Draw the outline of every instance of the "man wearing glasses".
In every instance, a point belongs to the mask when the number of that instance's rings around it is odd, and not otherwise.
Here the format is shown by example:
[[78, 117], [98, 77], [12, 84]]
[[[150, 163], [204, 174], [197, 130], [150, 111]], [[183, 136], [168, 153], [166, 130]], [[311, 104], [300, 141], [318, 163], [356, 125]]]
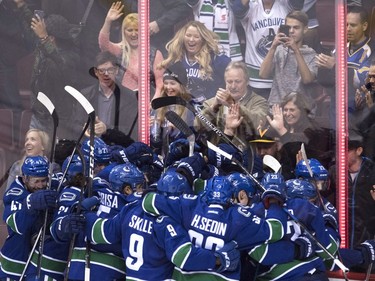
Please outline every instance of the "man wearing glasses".
[[[106, 51], [98, 54], [96, 58], [95, 66], [89, 69], [89, 74], [98, 80], [96, 83], [82, 90], [82, 93], [94, 107], [96, 115], [95, 128], [95, 132], [96, 136], [100, 136], [104, 134], [107, 129], [118, 129], [133, 139], [137, 140], [137, 113], [138, 105], [136, 93], [116, 82], [116, 77], [119, 71], [119, 67], [117, 61], [117, 57]], [[83, 108], [78, 104], [74, 105], [72, 120], [73, 131], [72, 138], [76, 139], [79, 135], [87, 119], [87, 115]], [[89, 131], [85, 132], [88, 136]]]

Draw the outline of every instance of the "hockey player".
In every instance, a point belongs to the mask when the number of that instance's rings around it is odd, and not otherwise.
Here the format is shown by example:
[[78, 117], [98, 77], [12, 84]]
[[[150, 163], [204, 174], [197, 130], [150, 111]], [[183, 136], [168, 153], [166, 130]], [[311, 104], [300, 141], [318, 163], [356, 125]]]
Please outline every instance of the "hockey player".
[[308, 161], [310, 168], [312, 172], [311, 176], [310, 173], [304, 160], [299, 161], [296, 166], [295, 170], [295, 174], [297, 178], [303, 179], [309, 181], [319, 192], [324, 191], [326, 191], [328, 187], [328, 172], [322, 164], [317, 160], [313, 158], [309, 159], [308, 160]]
[[[190, 239], [195, 246], [211, 250], [219, 249], [227, 242], [234, 240], [238, 243], [239, 250], [250, 248], [258, 244], [266, 242], [276, 241], [282, 238], [284, 234], [284, 228], [286, 221], [286, 215], [275, 202], [284, 200], [275, 193], [266, 192], [263, 197], [269, 210], [265, 219], [260, 218], [252, 213], [248, 207], [232, 205], [233, 191], [231, 183], [224, 176], [218, 176], [209, 179], [202, 197], [194, 196], [189, 195], [171, 199], [155, 194], [150, 193], [146, 195], [143, 201], [143, 207], [145, 211], [158, 215], [169, 215], [184, 226], [189, 232]], [[188, 273], [182, 269], [178, 269], [176, 273], [179, 280], [192, 280], [198, 276], [205, 280], [219, 280], [238, 279], [240, 274], [239, 267], [237, 271], [231, 272], [224, 272], [220, 274], [207, 271], [197, 271], [193, 273]]]
[[[30, 156], [25, 159], [21, 168], [22, 176], [17, 176], [15, 180], [5, 194], [3, 199], [5, 208], [3, 218], [7, 225], [8, 231], [8, 236], [1, 250], [0, 279], [4, 279], [18, 280], [22, 273], [36, 237], [43, 224], [45, 210], [53, 210], [56, 205], [57, 192], [53, 190], [45, 190], [48, 182], [48, 171], [49, 165], [47, 160], [41, 156]], [[46, 272], [42, 272], [43, 276]]]
[[[186, 270], [196, 270], [211, 269], [214, 273], [226, 270], [233, 270], [238, 266], [239, 254], [235, 247], [235, 241], [222, 246], [222, 250], [210, 251], [195, 247], [189, 240], [186, 230], [170, 218], [165, 216], [157, 218], [142, 211], [141, 201], [135, 201], [125, 206], [121, 211], [120, 214], [111, 220], [98, 219], [95, 215], [87, 214], [89, 235], [90, 240], [94, 243], [116, 243], [121, 242], [123, 254], [127, 270], [127, 279], [132, 280], [178, 280], [172, 277], [174, 265], [180, 267]], [[168, 174], [168, 176], [163, 176], [157, 185], [160, 192], [160, 196], [180, 194], [184, 185], [178, 176], [174, 176]]]
[[126, 148], [123, 148], [115, 150], [112, 153], [113, 160], [119, 164], [129, 162], [136, 165], [143, 173], [145, 175], [148, 186], [149, 185], [156, 182], [159, 178], [163, 170], [163, 164], [159, 158], [157, 154], [154, 153], [150, 146], [142, 142], [134, 142]]
[[[249, 251], [250, 257], [262, 264], [257, 267], [258, 276], [258, 280], [328, 280], [325, 273], [325, 267], [321, 258], [328, 259], [328, 254], [318, 247], [315, 242], [305, 231], [299, 223], [300, 222], [307, 227], [307, 231], [315, 234], [317, 240], [333, 255], [334, 255], [338, 248], [337, 242], [326, 232], [324, 219], [320, 210], [305, 199], [306, 194], [310, 193], [316, 189], [310, 183], [299, 180], [290, 180], [285, 183], [281, 175], [274, 173], [267, 173], [262, 181], [262, 185], [267, 189], [275, 184], [280, 187], [284, 185], [284, 191], [281, 187], [279, 191], [285, 193], [288, 197], [286, 204], [285, 211], [291, 214], [288, 219], [288, 230], [282, 241], [257, 246]], [[262, 210], [258, 205], [257, 213]], [[280, 249], [283, 249], [281, 256]]]
[[[102, 218], [110, 218], [116, 216], [129, 201], [139, 200], [145, 184], [145, 180], [143, 175], [136, 166], [130, 163], [114, 166], [109, 175], [109, 183], [99, 177], [93, 178], [97, 183], [94, 192], [101, 202], [97, 202], [99, 206], [96, 215]], [[91, 273], [90, 280], [116, 280], [125, 278], [125, 262], [122, 256], [121, 249], [121, 245], [116, 244], [110, 245], [91, 245], [90, 254], [90, 265]], [[85, 257], [86, 245], [83, 238], [83, 233], [80, 233], [76, 240], [69, 272], [69, 279], [76, 280], [84, 280]], [[62, 235], [55, 227], [56, 239], [62, 241], [70, 239], [70, 235], [71, 229], [67, 228], [65, 234]], [[74, 204], [67, 208], [65, 214], [60, 214], [60, 218], [57, 219], [56, 225], [63, 224], [65, 219], [70, 217], [67, 213], [77, 202], [77, 196]], [[95, 197], [85, 199], [82, 203], [84, 209], [89, 209], [95, 201]], [[62, 204], [65, 200], [70, 191], [66, 191], [59, 197]], [[78, 188], [73, 186], [69, 189], [74, 189]]]
[[244, 206], [250, 206], [254, 203], [256, 203], [259, 201], [259, 197], [257, 193], [256, 186], [253, 181], [250, 177], [244, 174], [237, 172], [236, 172], [227, 176], [227, 178], [231, 183], [233, 187], [234, 191], [234, 196], [235, 202], [240, 204]]
[[[142, 192], [146, 189], [147, 185], [145, 177], [143, 173], [139, 170], [137, 166], [129, 162], [127, 163], [118, 165], [114, 167], [110, 173], [109, 178], [111, 189], [118, 193], [123, 194], [127, 196], [127, 202], [130, 202], [134, 200], [138, 200], [141, 198]], [[121, 210], [119, 208], [118, 212]], [[100, 190], [97, 191], [100, 192]]]
[[[339, 249], [340, 255], [345, 266], [349, 268], [358, 267], [364, 269], [375, 262], [375, 244], [374, 240], [366, 240], [354, 249]], [[317, 199], [318, 197], [317, 191], [314, 186], [305, 181], [291, 180], [286, 182], [288, 187], [287, 192], [289, 198], [302, 198], [308, 200], [316, 205], [320, 206], [320, 201]], [[331, 213], [321, 209], [325, 223], [325, 229], [329, 234], [333, 245], [338, 245], [340, 239], [337, 221], [335, 220], [336, 216], [336, 209], [330, 204], [324, 206], [329, 206], [328, 210], [332, 210]], [[333, 262], [332, 260], [327, 260], [325, 263], [328, 270], [334, 271], [339, 269]], [[318, 250], [317, 253], [319, 255]]]

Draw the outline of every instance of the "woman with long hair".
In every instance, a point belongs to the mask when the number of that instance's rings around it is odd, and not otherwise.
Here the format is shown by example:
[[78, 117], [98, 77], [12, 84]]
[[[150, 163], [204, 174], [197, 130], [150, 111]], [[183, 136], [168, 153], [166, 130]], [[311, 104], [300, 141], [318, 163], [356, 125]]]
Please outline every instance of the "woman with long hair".
[[[100, 31], [98, 40], [100, 49], [103, 51], [108, 51], [120, 58], [121, 64], [119, 74], [119, 79], [124, 87], [134, 90], [138, 89], [138, 65], [139, 67], [138, 60], [139, 54], [138, 45], [138, 13], [131, 13], [125, 16], [122, 23], [121, 42], [115, 43], [110, 41], [110, 34], [112, 23], [123, 15], [123, 9], [124, 7], [119, 0], [118, 2], [114, 2], [108, 12], [103, 25]], [[150, 49], [150, 72], [151, 87], [154, 92], [150, 94], [152, 95], [155, 93], [154, 97], [158, 97], [163, 83], [162, 78], [163, 70], [158, 67], [163, 59], [162, 53], [151, 46]]]
[[173, 39], [167, 43], [166, 47], [168, 52], [168, 56], [160, 65], [165, 69], [176, 62], [180, 61], [186, 70], [188, 77], [188, 87], [193, 97], [194, 102], [201, 103], [205, 100], [214, 97], [218, 88], [225, 88], [224, 75], [224, 70], [231, 60], [228, 56], [221, 54], [219, 50], [218, 39], [217, 35], [208, 29], [203, 23], [196, 21], [190, 21], [177, 31]]
[[[166, 112], [171, 111], [175, 112], [189, 126], [193, 126], [194, 121], [194, 117], [193, 113], [183, 106], [179, 105], [172, 105], [167, 107], [163, 107], [157, 110], [154, 113], [151, 119], [151, 130], [150, 134], [151, 138], [151, 145], [158, 153], [161, 148], [166, 149], [163, 145], [163, 141], [169, 140], [169, 143], [183, 136], [180, 131], [171, 124], [166, 118]], [[185, 69], [179, 61], [166, 69], [163, 76], [163, 86], [161, 92], [161, 97], [174, 96], [180, 97], [189, 102], [191, 99], [191, 95], [186, 85], [187, 83], [187, 77]]]
[[24, 161], [27, 156], [43, 156], [47, 157], [49, 152], [50, 139], [47, 133], [41, 130], [37, 129], [31, 129], [27, 131], [25, 136], [24, 151], [23, 157], [15, 162], [14, 162], [9, 171], [9, 175], [8, 177], [6, 189], [8, 189], [18, 175], [21, 175], [21, 167]]

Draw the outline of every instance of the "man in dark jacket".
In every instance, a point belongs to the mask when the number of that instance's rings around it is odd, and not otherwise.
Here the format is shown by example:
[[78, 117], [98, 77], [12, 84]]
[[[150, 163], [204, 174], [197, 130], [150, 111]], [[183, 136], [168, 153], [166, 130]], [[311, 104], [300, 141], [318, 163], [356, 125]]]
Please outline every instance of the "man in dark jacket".
[[[89, 73], [94, 77], [98, 79], [98, 82], [86, 88], [82, 89], [82, 93], [94, 107], [96, 115], [95, 128], [95, 135], [100, 136], [110, 129], [117, 129], [128, 135], [134, 140], [138, 140], [138, 108], [137, 93], [116, 83], [115, 78], [118, 72], [118, 65], [116, 56], [108, 52], [102, 52], [97, 55], [95, 66], [89, 69]], [[87, 119], [87, 114], [79, 104], [75, 103], [73, 109], [74, 115], [71, 123], [73, 127], [71, 139], [76, 139], [79, 135]]]
[[[348, 145], [348, 184], [349, 232], [349, 248], [354, 249], [362, 242], [369, 239], [373, 239], [375, 234], [375, 200], [371, 197], [372, 191], [375, 187], [375, 166], [373, 161], [363, 155], [363, 150], [362, 137], [355, 130], [350, 130]], [[333, 203], [335, 203], [335, 199], [338, 191], [336, 189], [336, 167], [333, 166], [329, 169], [330, 185], [329, 191], [324, 194], [325, 195], [331, 194], [328, 198]]]

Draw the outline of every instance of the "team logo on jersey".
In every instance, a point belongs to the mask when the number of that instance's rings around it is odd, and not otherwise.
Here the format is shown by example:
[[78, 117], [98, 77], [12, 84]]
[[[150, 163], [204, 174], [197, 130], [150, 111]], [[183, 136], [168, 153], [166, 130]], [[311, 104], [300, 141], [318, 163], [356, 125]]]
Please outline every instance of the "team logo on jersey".
[[256, 46], [257, 53], [264, 58], [265, 58], [272, 44], [272, 42], [274, 38], [274, 36], [269, 35], [262, 37], [261, 41], [260, 39]]
[[71, 192], [65, 192], [62, 194], [61, 195], [59, 199], [59, 201], [75, 201], [77, 196], [75, 196], [77, 195]]
[[24, 189], [16, 187], [15, 187], [11, 189], [6, 193], [5, 197], [6, 196], [10, 196], [11, 195], [16, 196], [20, 196], [24, 191]]

